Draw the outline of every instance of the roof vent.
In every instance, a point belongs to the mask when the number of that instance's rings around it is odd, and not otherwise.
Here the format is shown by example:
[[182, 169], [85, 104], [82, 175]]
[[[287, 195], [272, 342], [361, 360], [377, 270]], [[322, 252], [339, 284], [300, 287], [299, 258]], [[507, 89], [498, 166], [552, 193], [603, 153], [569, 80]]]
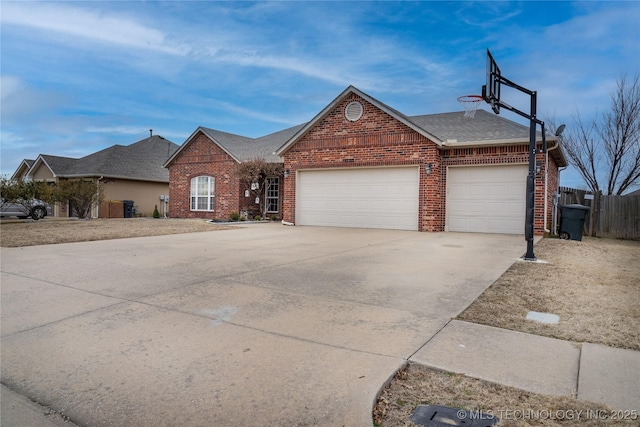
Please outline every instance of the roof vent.
[[356, 101], [353, 101], [346, 106], [345, 111], [345, 118], [350, 121], [354, 122], [360, 119], [363, 113], [363, 107], [361, 103]]

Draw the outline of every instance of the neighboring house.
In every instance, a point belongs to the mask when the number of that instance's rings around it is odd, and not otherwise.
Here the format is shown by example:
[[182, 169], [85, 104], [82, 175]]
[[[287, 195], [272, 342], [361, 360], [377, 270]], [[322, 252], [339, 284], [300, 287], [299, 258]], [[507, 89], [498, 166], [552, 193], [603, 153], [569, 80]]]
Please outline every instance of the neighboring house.
[[34, 160], [28, 159], [24, 159], [20, 164], [14, 173], [11, 178], [12, 180], [21, 179], [26, 176], [29, 170], [32, 166], [34, 162]]
[[[35, 160], [24, 160], [13, 175], [14, 179], [28, 179], [39, 180], [54, 184], [61, 180], [78, 179], [88, 179], [102, 183], [105, 201], [113, 201], [132, 200], [141, 215], [151, 216], [156, 205], [161, 209], [160, 195], [169, 195], [169, 173], [162, 165], [180, 146], [158, 135], [154, 135], [127, 146], [116, 145], [78, 159], [42, 154]], [[54, 216], [59, 217], [73, 216], [72, 208], [66, 204], [55, 204], [54, 209]], [[92, 217], [106, 217], [108, 213], [104, 207], [92, 211]]]
[[[238, 209], [242, 199], [242, 190], [233, 176], [232, 166], [238, 162], [274, 151], [284, 161], [284, 174], [279, 184], [283, 221], [299, 225], [400, 229], [426, 231], [451, 231], [524, 234], [525, 196], [529, 157], [529, 128], [480, 109], [473, 118], [465, 117], [463, 112], [445, 113], [408, 117], [355, 88], [350, 86], [309, 122], [256, 140], [200, 127], [165, 165], [170, 169], [171, 216], [228, 218], [229, 208]], [[568, 165], [556, 136], [547, 136], [548, 152], [537, 154], [535, 230], [540, 235], [550, 228], [554, 195], [559, 185], [559, 168]], [[215, 185], [209, 187], [212, 210], [204, 212], [194, 208], [191, 196], [200, 176], [213, 178]], [[541, 148], [541, 134], [538, 143]]]

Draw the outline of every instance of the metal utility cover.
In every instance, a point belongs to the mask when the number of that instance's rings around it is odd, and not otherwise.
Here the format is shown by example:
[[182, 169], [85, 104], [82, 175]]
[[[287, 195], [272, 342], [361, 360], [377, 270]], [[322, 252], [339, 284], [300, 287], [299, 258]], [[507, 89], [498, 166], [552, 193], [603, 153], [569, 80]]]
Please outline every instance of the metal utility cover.
[[473, 412], [451, 407], [435, 405], [419, 405], [409, 419], [413, 422], [418, 425], [426, 427], [486, 427], [496, 425], [500, 420], [494, 416], [477, 411]]
[[559, 316], [555, 314], [531, 311], [526, 315], [526, 320], [530, 320], [542, 323], [549, 324], [558, 324], [559, 320]]

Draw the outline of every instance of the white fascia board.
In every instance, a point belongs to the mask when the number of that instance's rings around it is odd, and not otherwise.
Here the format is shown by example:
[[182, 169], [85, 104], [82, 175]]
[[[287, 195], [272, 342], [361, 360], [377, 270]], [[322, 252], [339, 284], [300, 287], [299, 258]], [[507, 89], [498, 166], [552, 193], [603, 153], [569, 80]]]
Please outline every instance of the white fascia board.
[[40, 154], [29, 169], [25, 175], [26, 176], [30, 176], [31, 172], [36, 170], [39, 165], [39, 164], [43, 164], [49, 169], [52, 174], [54, 178], [58, 176], [56, 174], [50, 166], [42, 156], [41, 154]]
[[[507, 140], [503, 139], [499, 140], [488, 140], [470, 141], [466, 141], [448, 140], [442, 143], [443, 148], [461, 148], [479, 146], [493, 146], [512, 145], [516, 145], [529, 144], [530, 140], [527, 138], [525, 139], [513, 139]], [[547, 143], [557, 141], [557, 137], [547, 137]], [[537, 144], [542, 142], [542, 138], [540, 137], [536, 139]]]
[[147, 178], [124, 176], [114, 175], [92, 174], [75, 174], [71, 175], [62, 175], [57, 177], [60, 178], [71, 179], [80, 178], [99, 178], [106, 179], [104, 178], [113, 179], [118, 179], [132, 181], [150, 182], [159, 183], [164, 183], [168, 184], [170, 180], [147, 179]]

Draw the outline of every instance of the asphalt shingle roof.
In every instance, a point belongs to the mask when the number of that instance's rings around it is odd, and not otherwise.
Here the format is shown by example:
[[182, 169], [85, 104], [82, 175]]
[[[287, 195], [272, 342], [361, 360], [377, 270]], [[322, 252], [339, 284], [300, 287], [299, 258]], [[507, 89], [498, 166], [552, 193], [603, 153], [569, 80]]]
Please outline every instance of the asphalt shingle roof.
[[529, 127], [524, 126], [483, 110], [479, 109], [473, 118], [465, 117], [463, 112], [457, 112], [433, 114], [408, 117], [412, 122], [444, 141], [455, 140], [459, 143], [488, 141], [529, 140]]
[[[529, 140], [529, 128], [483, 110], [478, 110], [473, 118], [465, 117], [463, 111], [404, 117], [416, 125], [445, 142], [455, 140], [459, 145], [468, 142], [491, 142], [495, 143], [512, 141]], [[199, 128], [209, 137], [240, 162], [261, 158], [271, 162], [282, 162], [281, 158], [274, 153], [308, 123], [304, 123], [293, 127], [258, 138], [251, 138], [203, 127]]]
[[213, 140], [237, 160], [241, 162], [258, 159], [263, 159], [269, 162], [283, 162], [282, 158], [274, 154], [276, 150], [302, 128], [306, 123], [257, 138], [253, 138], [232, 134], [203, 127], [199, 128]]
[[46, 155], [40, 155], [58, 177], [100, 176], [126, 178], [138, 180], [169, 182], [169, 171], [163, 167], [164, 162], [178, 149], [178, 145], [158, 135], [155, 135], [127, 146], [115, 145], [78, 159]]
[[78, 159], [66, 157], [47, 155], [40, 155], [40, 156], [54, 173], [54, 174], [59, 175], [72, 166]]

